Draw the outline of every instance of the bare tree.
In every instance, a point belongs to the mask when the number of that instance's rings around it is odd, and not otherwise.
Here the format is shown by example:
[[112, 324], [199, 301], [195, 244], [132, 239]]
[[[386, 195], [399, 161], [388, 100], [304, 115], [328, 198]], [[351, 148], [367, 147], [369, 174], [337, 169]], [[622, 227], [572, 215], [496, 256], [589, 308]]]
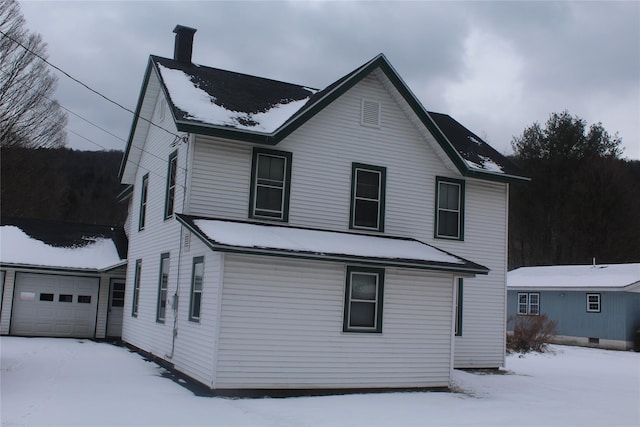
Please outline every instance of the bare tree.
[[0, 0], [0, 147], [21, 146], [31, 148], [48, 148], [61, 147], [66, 144], [66, 135], [65, 128], [67, 120], [66, 114], [57, 102], [51, 98], [55, 90], [57, 79], [55, 75], [51, 74], [46, 64], [41, 58], [46, 58], [46, 46], [40, 35], [28, 32], [24, 27], [25, 21], [18, 4], [15, 0]]

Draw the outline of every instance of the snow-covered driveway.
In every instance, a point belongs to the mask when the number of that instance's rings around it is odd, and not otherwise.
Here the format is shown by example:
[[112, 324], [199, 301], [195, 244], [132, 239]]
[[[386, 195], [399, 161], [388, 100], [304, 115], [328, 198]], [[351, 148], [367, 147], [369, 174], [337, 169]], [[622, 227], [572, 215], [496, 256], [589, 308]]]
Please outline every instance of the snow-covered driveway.
[[455, 380], [459, 393], [423, 392], [270, 399], [238, 399], [197, 397], [188, 390], [161, 376], [161, 368], [124, 348], [86, 340], [37, 338], [0, 337], [1, 383], [0, 415], [3, 426], [73, 426], [205, 425], [212, 426], [355, 426], [640, 426], [640, 354], [572, 347], [554, 346], [555, 354], [531, 354], [524, 357], [509, 356], [507, 360], [508, 375], [482, 375], [456, 371]]

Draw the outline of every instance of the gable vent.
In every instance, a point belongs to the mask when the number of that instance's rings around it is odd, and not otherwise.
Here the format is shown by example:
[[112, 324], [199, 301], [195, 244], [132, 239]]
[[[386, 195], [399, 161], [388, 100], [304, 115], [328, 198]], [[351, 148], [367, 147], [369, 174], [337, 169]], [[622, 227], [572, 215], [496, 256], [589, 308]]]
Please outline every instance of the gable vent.
[[361, 116], [361, 123], [362, 125], [378, 127], [380, 126], [380, 103], [372, 100], [362, 99]]

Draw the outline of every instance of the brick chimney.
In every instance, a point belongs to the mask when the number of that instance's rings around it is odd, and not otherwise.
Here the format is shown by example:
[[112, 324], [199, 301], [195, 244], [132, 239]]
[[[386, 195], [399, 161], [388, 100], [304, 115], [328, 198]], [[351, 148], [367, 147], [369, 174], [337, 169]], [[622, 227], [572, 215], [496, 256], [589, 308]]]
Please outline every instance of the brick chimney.
[[197, 30], [196, 29], [180, 25], [177, 25], [173, 31], [176, 35], [175, 37], [174, 60], [181, 62], [188, 63], [192, 63], [192, 56], [193, 40], [194, 34]]

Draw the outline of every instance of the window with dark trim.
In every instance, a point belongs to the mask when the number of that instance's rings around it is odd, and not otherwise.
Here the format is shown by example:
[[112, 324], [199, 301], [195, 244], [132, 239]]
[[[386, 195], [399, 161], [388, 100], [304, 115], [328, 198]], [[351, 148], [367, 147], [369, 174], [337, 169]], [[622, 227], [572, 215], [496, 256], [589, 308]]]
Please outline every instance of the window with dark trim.
[[382, 333], [382, 323], [384, 284], [384, 269], [361, 267], [352, 267], [350, 265], [347, 269], [344, 314], [343, 332], [365, 332]]
[[462, 323], [463, 315], [463, 279], [458, 277], [457, 282], [457, 286], [455, 308], [455, 327], [454, 331], [456, 336], [462, 336], [462, 329], [463, 321]]
[[140, 287], [141, 275], [141, 270], [142, 260], [140, 259], [136, 261], [134, 275], [133, 295], [132, 300], [132, 316], [136, 318], [138, 314], [139, 298]]
[[436, 177], [436, 193], [435, 238], [442, 238], [460, 240], [464, 240], [464, 194], [465, 190], [464, 181], [453, 179], [440, 177]]
[[363, 229], [379, 231], [384, 231], [385, 190], [386, 182], [386, 168], [382, 167], [353, 163], [352, 170], [351, 207], [350, 214], [350, 228], [357, 229]]
[[148, 187], [149, 175], [148, 173], [143, 176], [142, 180], [141, 189], [140, 207], [139, 216], [139, 230], [143, 230], [145, 228], [146, 220], [146, 216], [148, 193]]
[[60, 294], [58, 300], [60, 302], [72, 302], [73, 300], [73, 295], [69, 294]]
[[190, 306], [189, 313], [189, 320], [199, 322], [200, 318], [200, 313], [202, 297], [204, 266], [204, 257], [200, 256], [193, 259]]
[[292, 153], [258, 148], [253, 148], [249, 214], [249, 218], [262, 218], [283, 221], [288, 221], [289, 200], [291, 180], [291, 173]]
[[517, 293], [518, 301], [518, 306], [517, 315], [540, 315], [540, 293]]
[[592, 313], [597, 313], [601, 312], [601, 295], [598, 293], [589, 293], [587, 294], [586, 295], [586, 308], [587, 312]]
[[177, 172], [177, 156], [178, 152], [174, 150], [174, 152], [170, 154], [168, 164], [167, 179], [166, 188], [165, 203], [165, 207], [164, 218], [167, 219], [172, 217], [174, 212], [174, 205], [176, 184]]
[[160, 265], [159, 280], [158, 291], [157, 312], [156, 321], [162, 323], [165, 321], [167, 298], [168, 291], [169, 271], [170, 262], [169, 253], [161, 253]]

